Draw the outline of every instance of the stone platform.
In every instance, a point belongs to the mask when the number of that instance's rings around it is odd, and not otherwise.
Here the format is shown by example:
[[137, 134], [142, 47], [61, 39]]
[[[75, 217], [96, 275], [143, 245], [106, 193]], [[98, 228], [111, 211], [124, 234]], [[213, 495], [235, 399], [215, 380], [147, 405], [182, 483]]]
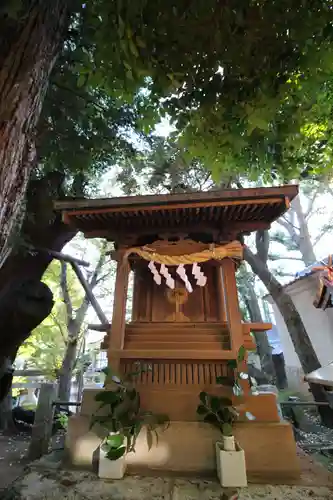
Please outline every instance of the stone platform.
[[[215, 476], [216, 472], [214, 443], [220, 439], [219, 431], [206, 424], [195, 422], [171, 422], [170, 426], [165, 432], [160, 433], [158, 445], [154, 444], [150, 452], [147, 447], [145, 431], [140, 434], [136, 446], [136, 453], [127, 454], [128, 469], [129, 473], [137, 473], [145, 475], [154, 475], [158, 473], [167, 472], [181, 475], [188, 474], [203, 476]], [[288, 423], [251, 423], [240, 423], [235, 426], [235, 436], [246, 452], [247, 469], [249, 481], [268, 483], [272, 481], [276, 483], [287, 484], [300, 476], [300, 467], [292, 431]], [[91, 469], [101, 440], [98, 436], [98, 430], [89, 430], [90, 419], [84, 415], [71, 417], [66, 438], [66, 448], [70, 464], [82, 469]]]
[[[235, 437], [245, 451], [248, 480], [252, 482], [289, 484], [300, 477], [300, 466], [296, 451], [296, 445], [290, 424], [279, 420], [275, 394], [262, 394], [249, 398], [246, 402], [246, 406], [256, 417], [255, 421], [246, 420], [237, 422], [234, 427]], [[173, 418], [168, 429], [164, 432], [159, 432], [159, 443], [154, 443], [152, 449], [148, 450], [145, 428], [141, 431], [136, 444], [136, 452], [127, 455], [128, 473], [147, 476], [163, 474], [194, 475], [201, 477], [215, 477], [216, 471], [215, 442], [221, 439], [219, 431], [210, 425], [196, 420], [184, 421]], [[92, 471], [93, 462], [97, 460], [98, 450], [103, 434], [97, 425], [90, 429], [91, 415], [96, 413], [98, 405], [94, 398], [99, 389], [84, 390], [80, 414], [70, 418], [66, 437], [66, 449], [68, 460], [68, 465]], [[195, 404], [190, 413], [195, 416], [198, 390], [193, 401]], [[148, 403], [142, 396], [141, 403], [143, 409], [150, 409]], [[153, 407], [155, 413], [163, 413], [163, 408]], [[162, 393], [163, 397], [168, 393], [172, 394], [176, 391], [169, 390]], [[155, 405], [158, 398], [150, 398]]]

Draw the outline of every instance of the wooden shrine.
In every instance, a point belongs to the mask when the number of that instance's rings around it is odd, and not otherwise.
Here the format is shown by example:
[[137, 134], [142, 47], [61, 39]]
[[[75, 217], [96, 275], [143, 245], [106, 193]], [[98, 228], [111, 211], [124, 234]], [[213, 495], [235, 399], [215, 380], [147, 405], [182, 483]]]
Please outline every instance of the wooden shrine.
[[333, 307], [333, 301], [332, 297], [333, 293], [333, 274], [332, 255], [329, 256], [326, 263], [323, 262], [321, 266], [314, 266], [311, 272], [320, 271], [318, 279], [318, 287], [315, 299], [313, 304], [316, 308], [325, 310]]
[[[172, 421], [170, 427], [160, 438], [159, 446], [148, 454], [143, 440], [137, 453], [128, 459], [133, 471], [163, 470], [184, 473], [212, 473], [215, 469], [213, 443], [219, 437], [210, 426], [197, 421], [196, 409], [200, 391], [221, 392], [214, 382], [218, 375], [233, 375], [228, 370], [227, 361], [236, 358], [239, 348], [243, 345], [248, 349], [255, 349], [250, 330], [269, 330], [271, 324], [243, 324], [239, 307], [235, 273], [242, 256], [241, 236], [262, 229], [268, 229], [271, 223], [287, 211], [291, 200], [298, 194], [297, 185], [280, 187], [215, 191], [197, 193], [113, 198], [109, 199], [64, 201], [56, 203], [56, 209], [62, 211], [64, 222], [82, 231], [87, 238], [105, 238], [114, 242], [115, 250], [112, 256], [117, 262], [113, 316], [110, 330], [105, 337], [102, 348], [107, 350], [109, 363], [123, 374], [132, 370], [138, 362], [149, 364], [150, 370], [141, 374], [137, 383], [143, 407], [152, 411], [167, 413]], [[247, 409], [257, 417], [253, 422], [244, 421], [236, 424], [236, 436], [245, 450], [249, 477], [257, 481], [273, 479], [284, 481], [299, 475], [299, 468], [293, 434], [290, 425], [280, 421], [275, 396], [271, 394], [247, 395], [244, 402]], [[85, 392], [80, 415], [71, 419], [66, 443], [73, 463], [82, 465], [91, 463], [91, 456], [99, 440], [89, 429], [89, 419], [95, 408], [92, 389]], [[131, 270], [134, 276], [132, 314], [131, 322], [126, 323], [125, 314], [129, 274]]]

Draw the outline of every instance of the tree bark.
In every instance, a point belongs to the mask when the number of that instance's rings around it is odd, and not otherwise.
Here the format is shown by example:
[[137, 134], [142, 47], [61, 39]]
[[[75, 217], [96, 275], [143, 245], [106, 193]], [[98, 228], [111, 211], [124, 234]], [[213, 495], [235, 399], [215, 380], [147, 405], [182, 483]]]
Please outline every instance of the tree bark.
[[[62, 295], [66, 307], [67, 319], [67, 328], [68, 336], [65, 354], [59, 374], [58, 382], [59, 382], [58, 396], [61, 401], [69, 401], [73, 374], [77, 358], [77, 350], [79, 338], [83, 323], [87, 313], [90, 303], [89, 295], [87, 291], [80, 306], [74, 314], [67, 284], [66, 263], [62, 263], [61, 283]], [[97, 284], [99, 275], [105, 260], [105, 256], [106, 242], [103, 247], [97, 264], [92, 275], [88, 286], [91, 293]]]
[[[272, 350], [269, 344], [268, 338], [266, 332], [253, 332], [256, 341], [257, 347], [262, 369], [268, 376], [274, 378], [275, 372], [272, 359]], [[251, 321], [255, 323], [256, 322], [262, 323], [263, 321], [258, 301], [257, 296], [252, 283], [248, 282], [247, 285], [248, 295], [246, 298], [246, 303], [250, 316]]]
[[22, 1], [22, 10], [16, 20], [4, 14], [0, 15], [0, 42], [1, 46], [0, 65], [0, 252], [0, 268], [4, 264], [10, 253], [16, 228], [23, 219], [21, 211], [30, 174], [34, 164], [35, 156], [34, 135], [42, 104], [48, 84], [49, 76], [61, 47], [68, 24], [69, 14], [67, 0], [54, 0], [50, 2], [42, 2], [35, 0]]
[[[290, 296], [284, 291], [283, 287], [276, 279], [265, 264], [244, 244], [244, 257], [250, 266], [252, 270], [263, 282], [277, 306], [284, 320], [288, 330], [296, 352], [298, 356], [303, 370], [305, 374], [309, 373], [317, 369], [321, 366], [319, 360], [313, 347], [302, 320]], [[320, 407], [319, 410], [323, 423], [329, 427], [333, 427], [333, 411], [328, 407]], [[316, 402], [326, 401], [325, 391], [320, 385], [310, 384], [310, 388]]]
[[[8, 356], [13, 362], [18, 348], [31, 332], [31, 328], [35, 328], [49, 313], [50, 301], [48, 295], [48, 288], [40, 281], [53, 257], [46, 253], [31, 252], [19, 246], [16, 250], [12, 252], [0, 270], [0, 352], [2, 356]], [[64, 245], [73, 238], [76, 232], [68, 226], [62, 223], [60, 215], [53, 212], [52, 199], [62, 196], [62, 174], [50, 174], [41, 179], [30, 181], [27, 194], [27, 209], [22, 228], [22, 239], [34, 247], [48, 248], [57, 251], [61, 251]], [[34, 320], [28, 324], [24, 315], [24, 311], [18, 308], [18, 297], [14, 298], [15, 302], [9, 301], [9, 294], [17, 294], [18, 288], [20, 299], [23, 303], [34, 303]], [[21, 324], [22, 328], [17, 327]]]
[[58, 384], [59, 382], [58, 396], [61, 401], [69, 401], [74, 367], [76, 362], [79, 337], [83, 323], [85, 317], [89, 306], [89, 300], [85, 297], [80, 307], [75, 316], [75, 319], [70, 319], [68, 327], [68, 336], [65, 354], [62, 363], [59, 373]]
[[305, 265], [309, 265], [313, 264], [316, 260], [316, 258], [308, 227], [308, 225], [301, 204], [299, 195], [292, 202], [292, 209], [295, 211], [298, 222], [299, 228], [299, 236], [298, 240], [299, 246], [299, 250], [302, 256]]

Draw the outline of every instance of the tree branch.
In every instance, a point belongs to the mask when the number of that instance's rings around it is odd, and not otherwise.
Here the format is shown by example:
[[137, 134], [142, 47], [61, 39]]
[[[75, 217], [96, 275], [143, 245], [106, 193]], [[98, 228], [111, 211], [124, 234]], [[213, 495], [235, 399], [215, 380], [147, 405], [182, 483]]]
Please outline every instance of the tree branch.
[[278, 224], [282, 226], [286, 230], [293, 241], [298, 245], [299, 245], [299, 236], [295, 230], [299, 231], [299, 228], [298, 228], [294, 225], [284, 216], [281, 216], [277, 221]]
[[313, 194], [309, 201], [308, 207], [305, 213], [304, 214], [304, 218], [307, 219], [308, 219], [309, 215], [312, 213], [315, 201], [320, 191], [320, 187], [318, 185], [317, 188], [313, 190]]
[[71, 300], [68, 288], [67, 275], [67, 263], [63, 261], [61, 261], [60, 285], [63, 301], [66, 307], [67, 324], [68, 326], [73, 319], [73, 309]]
[[331, 221], [331, 222], [325, 225], [324, 226], [319, 234], [314, 240], [313, 245], [313, 247], [318, 244], [322, 237], [326, 235], [328, 231], [331, 231], [333, 227], [333, 221]]
[[102, 324], [108, 323], [108, 320], [105, 314], [98, 303], [94, 295], [90, 284], [85, 278], [81, 270], [77, 264], [73, 262], [71, 264], [73, 269], [77, 276], [81, 284], [84, 289], [89, 300], [97, 315]]
[[269, 254], [268, 258], [273, 261], [282, 260], [288, 260], [299, 261], [303, 262], [303, 261], [302, 257], [286, 256], [278, 256], [270, 254]]
[[256, 237], [256, 243], [257, 255], [264, 264], [266, 265], [267, 263], [269, 247], [269, 234], [268, 230], [261, 230], [256, 232], [255, 239]]
[[63, 325], [61, 323], [58, 319], [56, 315], [52, 311], [50, 315], [59, 330], [65, 345], [66, 345], [67, 341], [67, 337], [64, 331]]

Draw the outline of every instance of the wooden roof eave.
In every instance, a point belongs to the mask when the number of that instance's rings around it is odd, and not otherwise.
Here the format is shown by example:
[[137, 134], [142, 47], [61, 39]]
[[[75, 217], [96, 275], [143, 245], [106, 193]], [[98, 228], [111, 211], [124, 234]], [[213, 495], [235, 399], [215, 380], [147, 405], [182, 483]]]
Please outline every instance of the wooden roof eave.
[[103, 199], [83, 199], [56, 201], [54, 205], [55, 210], [65, 211], [80, 210], [95, 210], [99, 208], [117, 208], [121, 210], [132, 208], [137, 209], [143, 206], [157, 206], [169, 208], [171, 204], [177, 204], [180, 206], [190, 203], [191, 205], [200, 202], [206, 203], [211, 202], [214, 204], [215, 202], [232, 201], [236, 204], [242, 200], [255, 200], [273, 198], [285, 199], [287, 198], [291, 201], [298, 193], [298, 186], [294, 185], [288, 185], [279, 187], [220, 190], [204, 192], [158, 195], [132, 196]]

